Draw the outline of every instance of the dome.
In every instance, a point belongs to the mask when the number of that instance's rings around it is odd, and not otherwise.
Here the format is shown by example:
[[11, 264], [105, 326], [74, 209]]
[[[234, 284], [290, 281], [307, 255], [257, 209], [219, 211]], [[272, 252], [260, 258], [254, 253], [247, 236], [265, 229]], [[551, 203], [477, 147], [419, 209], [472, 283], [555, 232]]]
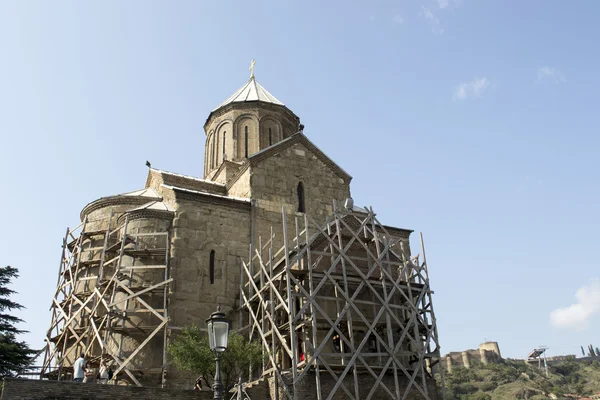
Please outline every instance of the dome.
[[257, 82], [255, 78], [251, 77], [249, 81], [226, 100], [212, 111], [215, 111], [222, 107], [232, 103], [258, 101], [284, 106], [284, 104], [276, 98]]

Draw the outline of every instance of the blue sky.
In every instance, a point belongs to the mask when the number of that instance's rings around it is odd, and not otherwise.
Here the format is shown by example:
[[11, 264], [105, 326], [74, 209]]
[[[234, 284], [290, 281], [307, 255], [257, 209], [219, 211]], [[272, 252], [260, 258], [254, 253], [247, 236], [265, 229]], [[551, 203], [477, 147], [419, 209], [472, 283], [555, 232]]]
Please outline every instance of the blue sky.
[[[61, 242], [66, 226], [77, 226], [80, 209], [95, 198], [143, 188], [146, 175], [145, 159], [158, 168], [201, 177], [204, 143], [203, 123], [211, 110], [247, 81], [249, 60], [256, 59], [256, 80], [302, 118], [307, 136], [354, 177], [351, 191], [358, 205], [372, 205], [384, 223], [424, 232], [443, 353], [475, 347], [485, 339], [498, 341], [504, 356], [523, 357], [536, 345], [546, 344], [550, 354], [580, 354], [579, 345], [600, 345], [600, 270], [597, 255], [600, 219], [598, 100], [600, 61], [598, 49], [600, 2], [435, 0], [351, 2], [293, 2], [15, 1], [0, 2], [0, 168], [3, 227], [0, 231], [0, 264], [18, 267], [22, 277], [15, 283], [30, 344], [40, 348], [51, 317], [48, 311], [57, 276]], [[418, 251], [417, 235], [413, 237], [413, 251]]]

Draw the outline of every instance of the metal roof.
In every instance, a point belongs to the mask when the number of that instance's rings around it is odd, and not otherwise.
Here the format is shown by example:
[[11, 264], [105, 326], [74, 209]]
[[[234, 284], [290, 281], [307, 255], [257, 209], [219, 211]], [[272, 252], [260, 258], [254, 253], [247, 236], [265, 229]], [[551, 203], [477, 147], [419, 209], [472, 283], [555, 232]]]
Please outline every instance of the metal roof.
[[155, 168], [150, 168], [150, 170], [152, 170], [161, 174], [169, 175], [188, 179], [198, 181], [209, 184], [214, 185], [220, 186], [224, 186], [226, 185], [220, 183], [211, 181], [204, 179], [192, 176], [180, 174], [163, 170], [162, 170]]
[[156, 201], [152, 201], [141, 206], [128, 211], [129, 212], [143, 210], [163, 211], [167, 211], [171, 212], [175, 211], [173, 209], [162, 202]]
[[251, 199], [227, 195], [220, 195], [207, 192], [193, 190], [181, 187], [163, 184], [161, 184], [161, 188], [162, 187], [172, 190], [176, 190], [189, 193], [196, 194], [218, 198], [232, 200], [247, 203], [251, 203]]
[[272, 95], [257, 82], [253, 76], [243, 87], [238, 90], [231, 96], [212, 111], [215, 111], [220, 108], [231, 103], [237, 102], [260, 101], [280, 105], [285, 105]]
[[119, 196], [123, 196], [142, 197], [154, 198], [158, 198], [162, 197], [160, 196], [151, 188], [145, 188], [147, 189], [143, 189], [131, 192], [124, 193], [117, 195]]

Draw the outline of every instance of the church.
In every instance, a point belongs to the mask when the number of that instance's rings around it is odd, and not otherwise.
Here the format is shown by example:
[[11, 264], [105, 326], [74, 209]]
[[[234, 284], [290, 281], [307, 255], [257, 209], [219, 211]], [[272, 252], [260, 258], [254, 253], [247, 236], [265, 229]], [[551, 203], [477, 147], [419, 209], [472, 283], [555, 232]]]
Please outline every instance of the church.
[[[443, 369], [435, 368], [440, 358], [439, 341], [422, 239], [416, 238], [420, 254], [411, 254], [411, 230], [381, 224], [372, 208], [355, 206], [350, 192], [351, 175], [312, 143], [297, 115], [256, 81], [254, 72], [244, 85], [209, 113], [204, 126], [206, 135], [203, 178], [193, 177], [149, 167], [146, 181], [130, 192], [98, 198], [83, 207], [80, 225], [67, 231], [63, 243], [59, 280], [52, 303], [50, 328], [47, 333], [43, 375], [51, 379], [66, 380], [75, 359], [83, 351], [92, 366], [102, 358], [113, 366], [116, 384], [158, 387], [189, 387], [189, 377], [172, 366], [167, 349], [169, 340], [187, 325], [201, 325], [219, 305], [232, 322], [232, 328], [262, 344], [265, 360], [259, 371], [248, 371], [253, 388], [261, 385], [271, 399], [437, 399], [443, 397]], [[434, 382], [433, 373], [441, 370], [442, 390]]]

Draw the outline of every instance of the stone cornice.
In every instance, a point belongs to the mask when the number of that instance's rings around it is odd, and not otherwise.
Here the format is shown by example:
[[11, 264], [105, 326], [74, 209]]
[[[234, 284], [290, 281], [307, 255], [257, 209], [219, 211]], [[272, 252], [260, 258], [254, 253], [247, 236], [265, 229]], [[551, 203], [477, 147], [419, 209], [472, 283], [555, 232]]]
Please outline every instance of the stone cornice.
[[168, 188], [174, 191], [176, 200], [184, 200], [200, 202], [210, 204], [217, 204], [240, 209], [249, 210], [251, 207], [251, 202], [248, 200], [210, 194], [209, 193], [197, 192], [175, 187]]
[[151, 219], [172, 220], [174, 213], [173, 211], [161, 210], [151, 210], [144, 209], [140, 210], [136, 210], [127, 212], [123, 214], [117, 219], [117, 223], [120, 224], [124, 223], [126, 217], [128, 216], [128, 221], [132, 222], [130, 221], [141, 219]]
[[239, 168], [238, 172], [227, 182], [226, 189], [229, 191], [234, 184], [248, 169], [250, 165], [249, 161], [245, 159], [245, 161]]
[[80, 214], [81, 221], [83, 221], [86, 215], [96, 210], [110, 206], [119, 205], [123, 205], [140, 206], [149, 202], [153, 200], [161, 200], [161, 198], [157, 198], [136, 196], [127, 196], [117, 195], [115, 196], [103, 197], [91, 202], [85, 206], [82, 210]]
[[272, 111], [279, 112], [283, 111], [287, 117], [298, 122], [300, 121], [299, 117], [294, 114], [290, 109], [283, 105], [274, 104], [256, 100], [254, 101], [238, 102], [230, 103], [210, 113], [204, 125], [205, 133], [208, 126], [213, 118], [217, 118], [221, 116], [234, 109], [238, 110], [253, 109], [260, 108]]

